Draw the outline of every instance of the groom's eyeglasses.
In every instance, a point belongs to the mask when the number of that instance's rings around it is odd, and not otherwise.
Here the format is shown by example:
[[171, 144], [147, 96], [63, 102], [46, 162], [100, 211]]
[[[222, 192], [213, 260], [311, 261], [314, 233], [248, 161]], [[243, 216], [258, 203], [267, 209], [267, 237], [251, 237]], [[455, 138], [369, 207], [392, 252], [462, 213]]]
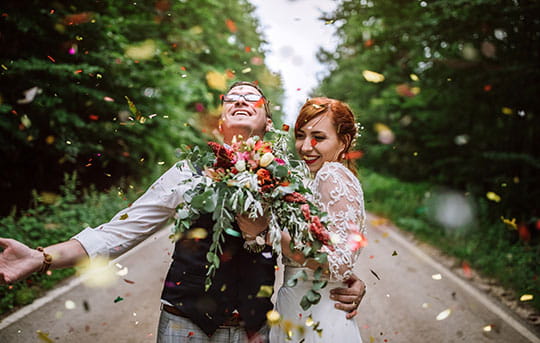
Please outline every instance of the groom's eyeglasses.
[[256, 102], [260, 100], [263, 96], [259, 94], [250, 93], [248, 94], [243, 94], [245, 95], [239, 94], [227, 94], [222, 97], [222, 101], [225, 102], [235, 102], [242, 98], [247, 101], [250, 102]]

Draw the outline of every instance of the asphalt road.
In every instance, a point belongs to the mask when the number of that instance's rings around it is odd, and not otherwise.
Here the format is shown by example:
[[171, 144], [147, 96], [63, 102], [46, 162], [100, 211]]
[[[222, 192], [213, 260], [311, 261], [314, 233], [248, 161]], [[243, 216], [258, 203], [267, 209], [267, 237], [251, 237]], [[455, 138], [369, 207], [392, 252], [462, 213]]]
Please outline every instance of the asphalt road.
[[[381, 342], [494, 342], [514, 343], [540, 342], [537, 336], [498, 304], [419, 250], [395, 228], [372, 218], [368, 233], [369, 243], [362, 253], [357, 264], [356, 273], [368, 284], [368, 290], [357, 317], [364, 343]], [[76, 278], [69, 284], [0, 322], [0, 343], [61, 342], [93, 343], [98, 342], [155, 342], [161, 286], [170, 260], [171, 247], [166, 230], [151, 237], [134, 249], [121, 257], [111, 267], [113, 271], [124, 275], [116, 276], [115, 284], [105, 287], [90, 287]]]

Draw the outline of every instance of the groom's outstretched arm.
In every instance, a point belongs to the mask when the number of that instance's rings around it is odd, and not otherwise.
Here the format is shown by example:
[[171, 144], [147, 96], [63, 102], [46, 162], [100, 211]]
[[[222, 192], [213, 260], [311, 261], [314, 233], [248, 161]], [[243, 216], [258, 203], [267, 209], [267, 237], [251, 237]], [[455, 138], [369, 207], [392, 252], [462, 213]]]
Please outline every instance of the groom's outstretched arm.
[[336, 301], [335, 307], [346, 312], [346, 318], [350, 319], [354, 317], [358, 314], [357, 309], [364, 296], [366, 292], [366, 284], [361, 280], [354, 274], [347, 280], [348, 287], [343, 287], [335, 288], [331, 290], [331, 298]]

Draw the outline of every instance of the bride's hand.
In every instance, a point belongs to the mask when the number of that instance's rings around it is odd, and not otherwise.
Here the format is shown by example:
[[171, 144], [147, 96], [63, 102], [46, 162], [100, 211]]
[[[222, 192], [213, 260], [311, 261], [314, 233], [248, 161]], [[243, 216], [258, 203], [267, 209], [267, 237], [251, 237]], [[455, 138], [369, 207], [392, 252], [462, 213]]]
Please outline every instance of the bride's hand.
[[338, 302], [335, 305], [336, 308], [347, 312], [346, 317], [348, 320], [354, 317], [358, 314], [357, 309], [364, 296], [366, 292], [366, 284], [355, 275], [353, 274], [346, 283], [348, 283], [348, 287], [335, 288], [331, 290], [331, 299], [332, 299]]

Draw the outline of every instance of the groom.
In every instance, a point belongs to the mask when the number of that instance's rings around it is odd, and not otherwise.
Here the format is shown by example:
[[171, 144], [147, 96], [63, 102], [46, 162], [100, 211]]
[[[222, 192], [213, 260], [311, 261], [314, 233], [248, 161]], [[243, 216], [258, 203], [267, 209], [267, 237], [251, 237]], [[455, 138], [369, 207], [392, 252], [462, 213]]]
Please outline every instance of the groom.
[[[220, 257], [220, 267], [213, 278], [212, 287], [207, 291], [203, 290], [206, 271], [206, 257], [212, 238], [212, 219], [202, 217], [191, 226], [199, 235], [187, 234], [176, 242], [172, 262], [166, 277], [162, 295], [162, 309], [158, 332], [158, 342], [176, 342], [197, 336], [200, 342], [267, 342], [266, 313], [273, 307], [269, 297], [260, 296], [261, 292], [274, 284], [276, 259], [268, 245], [259, 253], [244, 248], [244, 237], [255, 237], [266, 229], [266, 224], [262, 218], [254, 221], [241, 217], [222, 245], [224, 250]], [[38, 250], [31, 249], [17, 241], [0, 238], [0, 245], [5, 249], [0, 255], [0, 284], [12, 282], [23, 278], [36, 271], [45, 272], [49, 267], [58, 268], [73, 266], [82, 258], [93, 258], [97, 256], [114, 257], [128, 250], [143, 240], [172, 218], [178, 205], [185, 202], [184, 193], [190, 186], [182, 181], [190, 179], [193, 175], [189, 168], [173, 167], [160, 177], [147, 191], [128, 208], [121, 211], [109, 222], [94, 228], [87, 228], [70, 240]], [[226, 143], [230, 143], [233, 137], [239, 135], [246, 137], [257, 135], [262, 137], [272, 124], [268, 103], [261, 89], [253, 83], [238, 82], [233, 84], [223, 99], [223, 105], [219, 129]], [[362, 281], [354, 279], [349, 288], [336, 289], [336, 307], [343, 309], [348, 317], [353, 316], [366, 288]]]

